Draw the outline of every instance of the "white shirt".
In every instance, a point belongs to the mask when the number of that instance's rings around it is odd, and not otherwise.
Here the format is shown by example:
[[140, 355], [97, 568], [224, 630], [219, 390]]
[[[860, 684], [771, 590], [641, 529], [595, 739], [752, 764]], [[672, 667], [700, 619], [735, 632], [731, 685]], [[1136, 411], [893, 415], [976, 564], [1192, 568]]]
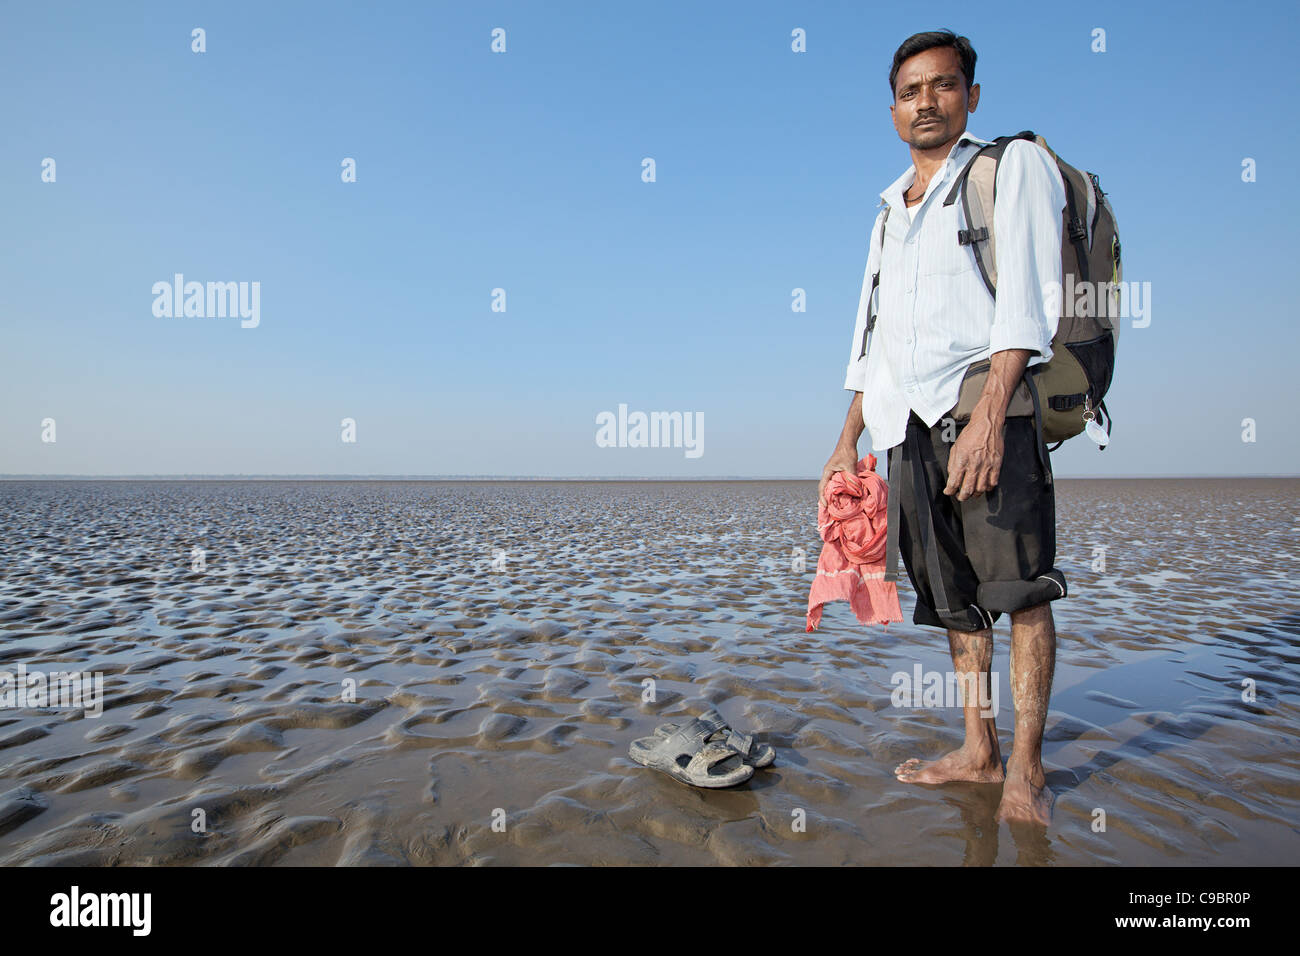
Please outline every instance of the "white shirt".
[[[879, 195], [889, 209], [882, 254], [878, 252], [883, 208], [874, 223], [844, 388], [863, 392], [863, 419], [874, 450], [884, 450], [902, 442], [911, 409], [931, 427], [955, 406], [964, 372], [969, 365], [1005, 349], [1031, 349], [1030, 366], [1049, 360], [1060, 309], [1062, 218], [1066, 191], [1052, 155], [1035, 143], [1022, 139], [1009, 143], [997, 167], [994, 230], [996, 237], [997, 293], [995, 302], [981, 278], [972, 248], [958, 244], [957, 231], [966, 227], [960, 197], [948, 207], [941, 205], [956, 177], [979, 146], [988, 142], [964, 131], [918, 205], [908, 208], [902, 196], [914, 181], [914, 165]], [[878, 292], [878, 315], [865, 358], [861, 356], [871, 282], [878, 256], [883, 256]]]

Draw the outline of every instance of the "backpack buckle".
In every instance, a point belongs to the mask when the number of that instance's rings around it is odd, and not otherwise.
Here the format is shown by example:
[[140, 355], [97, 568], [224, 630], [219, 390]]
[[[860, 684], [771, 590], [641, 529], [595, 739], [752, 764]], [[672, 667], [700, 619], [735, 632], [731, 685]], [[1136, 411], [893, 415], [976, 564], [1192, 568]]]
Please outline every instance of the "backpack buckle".
[[1073, 241], [1080, 241], [1086, 239], [1087, 235], [1086, 231], [1082, 223], [1078, 217], [1072, 217], [1069, 226], [1069, 238]]
[[958, 240], [960, 245], [970, 245], [976, 242], [988, 240], [989, 236], [989, 231], [987, 227], [981, 227], [977, 229], [958, 229]]
[[1061, 412], [1067, 412], [1081, 404], [1085, 404], [1085, 420], [1092, 415], [1086, 392], [1064, 395], [1051, 395], [1048, 400], [1049, 407], [1054, 411]]

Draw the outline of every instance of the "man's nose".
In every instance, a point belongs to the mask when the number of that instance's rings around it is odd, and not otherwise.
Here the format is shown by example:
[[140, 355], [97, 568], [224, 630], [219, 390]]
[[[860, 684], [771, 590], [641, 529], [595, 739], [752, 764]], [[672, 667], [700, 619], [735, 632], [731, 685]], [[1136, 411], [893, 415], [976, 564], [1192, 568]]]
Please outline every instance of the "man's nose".
[[916, 107], [919, 112], [926, 109], [931, 109], [936, 105], [936, 101], [933, 90], [923, 84], [919, 89]]

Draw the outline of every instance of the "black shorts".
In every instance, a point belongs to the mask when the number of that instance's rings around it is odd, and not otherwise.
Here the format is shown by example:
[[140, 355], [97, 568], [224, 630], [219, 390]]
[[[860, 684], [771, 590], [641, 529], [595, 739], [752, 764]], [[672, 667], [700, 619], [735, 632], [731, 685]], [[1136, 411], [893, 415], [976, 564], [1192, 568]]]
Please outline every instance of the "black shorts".
[[1033, 416], [1007, 417], [1004, 426], [1004, 456], [998, 484], [990, 491], [962, 501], [944, 493], [948, 477], [947, 462], [952, 443], [964, 426], [949, 423], [946, 442], [944, 418], [931, 429], [914, 412], [909, 420], [904, 441], [889, 451], [890, 494], [898, 497], [890, 512], [898, 516], [897, 545], [917, 597], [913, 623], [967, 631], [989, 628], [1001, 615], [1066, 596], [1065, 576], [1055, 568], [1055, 501], [1049, 454], [1041, 443]]

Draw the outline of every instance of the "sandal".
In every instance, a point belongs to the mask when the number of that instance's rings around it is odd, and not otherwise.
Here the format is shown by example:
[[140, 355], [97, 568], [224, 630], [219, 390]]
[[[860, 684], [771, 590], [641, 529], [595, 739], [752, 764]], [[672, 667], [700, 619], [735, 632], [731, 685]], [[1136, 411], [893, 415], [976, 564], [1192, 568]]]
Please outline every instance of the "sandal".
[[[710, 709], [698, 719], [713, 727], [713, 737], [726, 730], [725, 742], [738, 751], [746, 764], [758, 769], [769, 766], [775, 761], [775, 750], [771, 745], [764, 743], [755, 743], [752, 735], [744, 734], [730, 727], [716, 709]], [[654, 734], [659, 737], [667, 737], [679, 730], [679, 725], [675, 723], [666, 723], [656, 727]]]
[[636, 739], [630, 744], [629, 757], [640, 764], [661, 771], [688, 785], [709, 789], [730, 787], [748, 781], [755, 769], [744, 762], [743, 753], [723, 740], [707, 740], [719, 730], [714, 722], [696, 719], [664, 736], [658, 735]]

